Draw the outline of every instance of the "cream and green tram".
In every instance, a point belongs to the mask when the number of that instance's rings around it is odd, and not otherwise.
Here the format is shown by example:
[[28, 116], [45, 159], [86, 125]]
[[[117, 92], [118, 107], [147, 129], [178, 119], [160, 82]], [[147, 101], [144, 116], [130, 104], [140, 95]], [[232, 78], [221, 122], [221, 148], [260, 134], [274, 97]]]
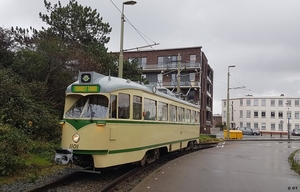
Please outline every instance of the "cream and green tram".
[[105, 76], [94, 72], [80, 72], [78, 80], [69, 86], [66, 91], [64, 114], [63, 120], [59, 123], [62, 125], [62, 134], [61, 149], [56, 150], [55, 161], [63, 164], [72, 163], [82, 167], [99, 168], [103, 168], [130, 163], [139, 163], [143, 165], [159, 158], [160, 154], [185, 148], [194, 146], [199, 140], [200, 125], [199, 122], [199, 106], [188, 102], [157, 90], [155, 86], [149, 87], [124, 79], [109, 76]]

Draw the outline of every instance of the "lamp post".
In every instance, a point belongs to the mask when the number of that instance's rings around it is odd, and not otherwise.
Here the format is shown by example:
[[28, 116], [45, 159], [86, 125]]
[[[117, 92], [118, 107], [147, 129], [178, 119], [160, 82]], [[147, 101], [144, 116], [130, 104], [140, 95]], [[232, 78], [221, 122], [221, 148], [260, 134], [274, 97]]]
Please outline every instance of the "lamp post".
[[235, 67], [235, 65], [232, 65], [228, 66], [228, 71], [227, 86], [227, 105], [226, 103], [227, 109], [227, 117], [226, 115], [227, 119], [227, 123], [226, 121], [227, 129], [227, 139], [229, 139], [229, 133], [230, 119], [229, 104], [229, 79], [230, 75], [229, 70], [230, 68]]
[[122, 3], [121, 21], [121, 26], [120, 43], [120, 47], [119, 62], [118, 77], [121, 78], [123, 77], [123, 45], [124, 29], [124, 21], [125, 23], [124, 14], [124, 5], [133, 5], [137, 3], [136, 1], [127, 1]]
[[289, 109], [290, 103], [288, 102], [285, 104], [288, 106], [287, 119], [288, 133], [288, 139], [290, 139], [290, 116]]

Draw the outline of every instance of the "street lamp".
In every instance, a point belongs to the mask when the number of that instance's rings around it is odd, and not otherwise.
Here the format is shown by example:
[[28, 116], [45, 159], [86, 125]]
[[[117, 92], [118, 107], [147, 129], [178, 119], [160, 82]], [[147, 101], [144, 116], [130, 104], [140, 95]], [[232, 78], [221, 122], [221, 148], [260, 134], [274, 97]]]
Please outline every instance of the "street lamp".
[[289, 109], [290, 103], [288, 102], [285, 104], [288, 106], [287, 119], [288, 123], [287, 121], [288, 131], [288, 139], [290, 139], [290, 116]]
[[124, 14], [124, 5], [133, 5], [137, 3], [136, 1], [127, 1], [122, 3], [121, 21], [121, 26], [120, 43], [120, 47], [119, 62], [118, 77], [121, 78], [123, 77], [123, 44], [124, 28], [124, 21], [125, 23]]
[[227, 86], [227, 106], [226, 104], [227, 108], [227, 123], [226, 121], [227, 127], [227, 139], [229, 139], [229, 133], [230, 119], [229, 104], [229, 78], [230, 76], [229, 69], [235, 67], [235, 65], [232, 65], [228, 66], [228, 71]]

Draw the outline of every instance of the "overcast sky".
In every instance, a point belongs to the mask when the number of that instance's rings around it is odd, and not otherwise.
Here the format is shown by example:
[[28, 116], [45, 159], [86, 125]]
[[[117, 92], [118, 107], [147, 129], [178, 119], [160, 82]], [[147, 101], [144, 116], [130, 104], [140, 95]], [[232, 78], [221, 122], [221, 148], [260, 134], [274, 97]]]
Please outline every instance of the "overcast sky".
[[[124, 10], [126, 16], [136, 29], [142, 33], [147, 42], [127, 23], [125, 23], [124, 44], [124, 50], [154, 43], [160, 43], [152, 49], [176, 48], [202, 46], [202, 50], [207, 57], [210, 65], [214, 71], [214, 102], [213, 114], [221, 114], [221, 99], [227, 99], [227, 66], [236, 64], [236, 68], [230, 68], [230, 88], [245, 86], [247, 89], [230, 89], [230, 98], [242, 97], [248, 94], [255, 96], [277, 96], [281, 95], [299, 97], [300, 89], [300, 0], [172, 0], [137, 0], [137, 4], [132, 6], [127, 5]], [[47, 13], [42, 0], [0, 0], [0, 25], [5, 28], [16, 26], [28, 28], [32, 26], [39, 30], [44, 24], [39, 18], [39, 12]], [[110, 51], [119, 51], [120, 41], [120, 12], [123, 0], [77, 0], [82, 6], [90, 6], [98, 11], [103, 18], [103, 22], [108, 22], [112, 28], [110, 35], [111, 40], [107, 46]], [[67, 4], [68, 0], [60, 0], [63, 5]], [[51, 0], [52, 4], [59, 1]]]

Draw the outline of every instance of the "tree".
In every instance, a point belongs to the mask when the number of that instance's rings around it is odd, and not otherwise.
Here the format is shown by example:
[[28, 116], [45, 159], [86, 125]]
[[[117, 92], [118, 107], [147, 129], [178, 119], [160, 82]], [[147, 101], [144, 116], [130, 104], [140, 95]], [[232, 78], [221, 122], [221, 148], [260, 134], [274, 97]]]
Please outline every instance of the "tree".
[[0, 28], [0, 69], [9, 67], [12, 63], [14, 58], [14, 53], [12, 52], [13, 44], [13, 36], [12, 32], [8, 30], [1, 27]]

